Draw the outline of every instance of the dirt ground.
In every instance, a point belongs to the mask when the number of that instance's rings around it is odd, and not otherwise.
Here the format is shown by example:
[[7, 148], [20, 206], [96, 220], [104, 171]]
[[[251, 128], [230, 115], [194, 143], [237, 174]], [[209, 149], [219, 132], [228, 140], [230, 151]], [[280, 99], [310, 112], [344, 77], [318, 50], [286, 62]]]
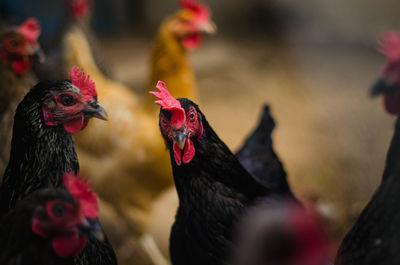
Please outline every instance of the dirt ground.
[[[207, 38], [202, 47], [191, 55], [192, 64], [195, 70], [202, 99], [200, 106], [210, 123], [222, 139], [234, 150], [240, 146], [244, 138], [256, 124], [263, 103], [267, 103], [271, 106], [277, 125], [274, 135], [275, 148], [287, 170], [290, 184], [295, 193], [303, 200], [317, 201], [319, 207], [335, 220], [337, 237], [341, 238], [377, 187], [383, 170], [385, 156], [393, 130], [393, 118], [384, 113], [380, 99], [372, 100], [368, 95], [368, 89], [378, 75], [385, 59], [371, 47], [359, 46], [321, 46], [308, 44], [288, 45], [273, 45], [266, 40], [243, 40], [215, 38]], [[147, 67], [150, 39], [142, 38], [130, 39], [118, 38], [101, 42], [105, 51], [104, 56], [115, 78], [130, 84], [133, 89], [139, 90], [144, 89], [148, 72]], [[165, 252], [169, 231], [176, 207], [176, 201], [173, 189], [159, 199], [155, 206], [154, 221], [151, 227], [159, 242], [163, 242], [162, 248]]]

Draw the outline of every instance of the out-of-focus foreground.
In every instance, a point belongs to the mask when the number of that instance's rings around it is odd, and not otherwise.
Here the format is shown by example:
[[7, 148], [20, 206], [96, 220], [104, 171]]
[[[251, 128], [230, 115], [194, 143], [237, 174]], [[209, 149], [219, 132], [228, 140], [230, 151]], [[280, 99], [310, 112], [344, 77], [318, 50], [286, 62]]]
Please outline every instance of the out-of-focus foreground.
[[[307, 204], [315, 204], [327, 217], [331, 234], [339, 241], [349, 229], [378, 185], [384, 165], [384, 160], [393, 129], [393, 119], [384, 113], [380, 100], [372, 100], [368, 95], [368, 90], [380, 72], [384, 59], [375, 49], [376, 38], [389, 29], [400, 29], [400, 23], [397, 12], [400, 2], [393, 0], [383, 2], [369, 1], [325, 1], [265, 0], [239, 1], [226, 0], [222, 1], [208, 1], [218, 28], [217, 36], [206, 38], [202, 47], [189, 56], [193, 66], [201, 99], [200, 106], [218, 134], [232, 150], [236, 150], [256, 124], [263, 103], [268, 103], [277, 125], [273, 135], [275, 149], [279, 155], [288, 174], [289, 184], [296, 195]], [[92, 24], [99, 34], [102, 53], [98, 55], [115, 80], [121, 81], [136, 91], [143, 91], [148, 83], [150, 46], [157, 27], [166, 16], [178, 8], [175, 1], [157, 1], [153, 0], [119, 1], [95, 0]], [[164, 254], [168, 252], [168, 239], [172, 222], [177, 206], [176, 189], [172, 186], [156, 199], [147, 229], [155, 238]], [[16, 21], [31, 15], [27, 1], [4, 1], [2, 9], [12, 9], [13, 5], [27, 6], [23, 13], [15, 15]], [[50, 19], [56, 19], [49, 15], [42, 25], [44, 34], [50, 34], [55, 25]], [[123, 247], [118, 255], [124, 256]]]

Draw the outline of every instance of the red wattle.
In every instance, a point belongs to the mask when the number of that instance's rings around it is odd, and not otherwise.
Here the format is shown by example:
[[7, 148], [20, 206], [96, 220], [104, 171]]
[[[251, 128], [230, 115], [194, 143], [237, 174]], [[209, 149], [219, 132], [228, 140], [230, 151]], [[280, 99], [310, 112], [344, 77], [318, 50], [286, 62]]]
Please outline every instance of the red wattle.
[[175, 161], [178, 166], [182, 165], [181, 164], [181, 151], [177, 143], [175, 142], [173, 143], [174, 157]]
[[74, 234], [56, 238], [52, 240], [52, 245], [53, 249], [58, 256], [63, 257], [77, 256], [80, 252], [84, 247], [86, 243], [87, 239], [86, 237], [79, 237], [78, 233], [74, 233]]
[[400, 94], [395, 93], [397, 94], [393, 95], [385, 95], [384, 98], [384, 105], [386, 110], [389, 114], [396, 115], [400, 115]]
[[183, 163], [188, 164], [193, 158], [195, 154], [195, 149], [193, 144], [191, 140], [189, 139], [187, 139], [184, 150], [183, 161]]
[[78, 132], [83, 129], [86, 125], [84, 121], [84, 117], [83, 115], [79, 115], [81, 116], [77, 118], [63, 124], [65, 130], [70, 134], [74, 134]]
[[187, 49], [189, 50], [193, 50], [197, 48], [201, 43], [202, 42], [202, 38], [201, 34], [197, 33], [195, 33], [189, 36], [184, 38], [182, 42], [183, 46]]
[[12, 67], [14, 71], [18, 74], [22, 74], [26, 72], [30, 69], [31, 63], [28, 59], [20, 59], [22, 60], [17, 60], [12, 62]]

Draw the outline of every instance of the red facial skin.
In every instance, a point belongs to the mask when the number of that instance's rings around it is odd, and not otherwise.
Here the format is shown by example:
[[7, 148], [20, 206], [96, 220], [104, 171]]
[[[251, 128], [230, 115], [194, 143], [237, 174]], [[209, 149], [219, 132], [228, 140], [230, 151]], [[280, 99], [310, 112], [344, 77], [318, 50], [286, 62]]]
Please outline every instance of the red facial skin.
[[[166, 140], [173, 142], [174, 160], [179, 167], [182, 163], [189, 164], [193, 158], [195, 154], [195, 148], [193, 143], [193, 139], [200, 139], [203, 133], [203, 127], [201, 122], [199, 119], [199, 115], [195, 108], [191, 106], [186, 114], [186, 116], [182, 126], [177, 127], [175, 123], [170, 122], [174, 119], [175, 112], [171, 112], [171, 119], [169, 119], [160, 111], [160, 123], [163, 135]], [[182, 129], [188, 134], [183, 152], [183, 158], [182, 155], [181, 150], [176, 142], [173, 137], [174, 131], [178, 131]]]
[[20, 27], [11, 32], [5, 34], [1, 42], [0, 57], [3, 63], [10, 65], [13, 70], [18, 74], [23, 74], [27, 72], [30, 68], [33, 62], [33, 55], [38, 51], [40, 47], [37, 41], [39, 37], [40, 33], [40, 28], [39, 24], [36, 19], [29, 18]]
[[181, 42], [183, 47], [188, 50], [193, 50], [197, 48], [202, 42], [202, 33], [207, 32], [212, 34], [215, 30], [214, 26], [211, 20], [211, 15], [207, 7], [195, 1], [189, 0], [184, 0], [179, 2], [183, 9], [173, 25], [174, 33]]
[[42, 108], [44, 120], [47, 126], [56, 126], [62, 124], [67, 132], [71, 134], [74, 134], [82, 130], [87, 126], [88, 122], [82, 112], [88, 105], [88, 103], [84, 101], [82, 95], [68, 91], [69, 92], [63, 92], [54, 95], [48, 98], [44, 103]]
[[80, 234], [76, 225], [83, 225], [85, 221], [77, 204], [76, 205], [60, 200], [54, 200], [46, 203], [45, 207], [46, 213], [46, 217], [35, 212], [32, 222], [32, 231], [40, 237], [50, 239], [52, 244], [52, 248], [57, 255], [61, 257], [69, 257], [78, 255], [85, 245], [87, 240], [87, 237]]

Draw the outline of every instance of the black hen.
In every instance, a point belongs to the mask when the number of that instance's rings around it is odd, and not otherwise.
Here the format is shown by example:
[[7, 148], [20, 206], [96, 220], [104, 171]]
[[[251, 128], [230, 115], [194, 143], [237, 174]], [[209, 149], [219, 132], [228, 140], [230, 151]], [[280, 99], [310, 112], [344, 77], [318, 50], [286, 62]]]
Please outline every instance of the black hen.
[[[84, 129], [91, 117], [106, 119], [106, 113], [97, 101], [97, 93], [93, 82], [83, 73], [76, 68], [72, 68], [70, 72], [71, 81], [44, 81], [39, 83], [29, 91], [17, 108], [14, 120], [12, 143], [9, 163], [6, 169], [0, 189], [0, 217], [15, 207], [15, 203], [38, 189], [53, 187], [62, 187], [62, 175], [66, 172], [78, 172], [79, 168], [77, 157], [74, 148], [72, 134]], [[115, 254], [107, 241], [101, 242], [89, 236], [89, 242], [77, 260], [77, 264], [116, 264]]]
[[[64, 264], [73, 265], [74, 261], [73, 256], [77, 255], [84, 247], [87, 241], [87, 235], [91, 234], [102, 240], [102, 231], [96, 219], [98, 210], [96, 195], [87, 188], [87, 185], [72, 174], [66, 174], [64, 179], [71, 179], [67, 181], [75, 186], [70, 193], [62, 189], [44, 189], [36, 191], [17, 204], [16, 208], [7, 213], [0, 221], [0, 247], [2, 250], [0, 254], [0, 264], [16, 264], [20, 265], [43, 264]], [[83, 199], [76, 191], [86, 195]]]
[[216, 265], [226, 263], [232, 243], [233, 232], [234, 226], [246, 208], [261, 199], [265, 199], [275, 193], [254, 180], [232, 153], [226, 145], [222, 142], [208, 123], [204, 115], [194, 103], [187, 99], [174, 99], [167, 90], [163, 81], [156, 84], [160, 92], [151, 92], [160, 99], [157, 103], [161, 105], [160, 116], [160, 129], [170, 153], [175, 183], [180, 203], [170, 237], [170, 254], [173, 265], [202, 264]]
[[[380, 264], [400, 264], [400, 231], [398, 227], [400, 220], [400, 213], [399, 209], [400, 201], [400, 121], [397, 117], [394, 134], [386, 160], [386, 164], [381, 183], [371, 200], [363, 211], [353, 227], [343, 240], [337, 254], [335, 264], [340, 265], [361, 264], [365, 265]], [[384, 94], [384, 105], [387, 112], [400, 117], [400, 81], [399, 77], [400, 71], [399, 65], [400, 59], [398, 55], [400, 51], [400, 35], [396, 33], [387, 33], [381, 41], [380, 50], [388, 58], [388, 63], [383, 71], [383, 76], [375, 85], [372, 90], [372, 95]]]
[[247, 139], [243, 145], [236, 154], [237, 159], [238, 159], [249, 173], [260, 183], [271, 190], [291, 194], [289, 186], [287, 182], [286, 173], [281, 162], [273, 149], [273, 144], [271, 135], [275, 127], [275, 123], [273, 118], [270, 113], [270, 109], [268, 105], [264, 105], [261, 117], [257, 127]]

